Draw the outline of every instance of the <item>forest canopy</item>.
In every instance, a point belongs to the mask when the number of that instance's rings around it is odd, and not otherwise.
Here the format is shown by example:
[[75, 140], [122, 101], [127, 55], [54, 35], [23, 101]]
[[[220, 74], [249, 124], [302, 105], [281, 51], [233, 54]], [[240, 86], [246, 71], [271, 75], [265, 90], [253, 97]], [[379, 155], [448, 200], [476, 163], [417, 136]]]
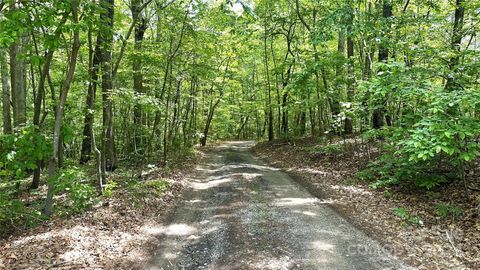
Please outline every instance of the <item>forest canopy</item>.
[[[279, 140], [290, 141], [294, 137], [357, 136], [377, 144], [383, 154], [374, 162], [370, 176], [376, 179], [375, 186], [396, 184], [414, 179], [417, 186], [428, 189], [454, 179], [464, 178], [465, 171], [479, 155], [479, 45], [478, 40], [480, 1], [453, 0], [214, 0], [38, 0], [34, 1], [0, 0], [0, 47], [2, 90], [2, 113], [0, 145], [0, 222], [11, 221], [26, 213], [18, 194], [47, 185], [49, 191], [29, 216], [41, 211], [48, 216], [52, 214], [56, 194], [69, 191], [82, 207], [88, 205], [89, 198], [104, 190], [110, 172], [120, 167], [132, 167], [140, 177], [147, 164], [156, 163], [167, 167], [173, 157], [187, 155], [195, 145], [205, 146], [210, 140], [234, 139]], [[75, 180], [86, 165], [92, 173], [84, 182]], [[451, 177], [431, 168], [447, 169]]]

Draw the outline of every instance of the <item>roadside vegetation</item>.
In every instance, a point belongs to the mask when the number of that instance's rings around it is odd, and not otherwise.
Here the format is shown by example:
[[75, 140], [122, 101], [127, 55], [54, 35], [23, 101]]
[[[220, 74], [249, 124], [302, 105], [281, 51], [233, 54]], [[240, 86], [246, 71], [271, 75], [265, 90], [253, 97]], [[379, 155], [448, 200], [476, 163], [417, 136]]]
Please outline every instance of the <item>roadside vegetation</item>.
[[368, 141], [359, 137], [344, 138], [340, 137], [333, 137], [329, 139], [304, 138], [291, 140], [290, 143], [280, 140], [258, 144], [254, 149], [257, 154], [275, 166], [284, 169], [313, 194], [332, 206], [347, 219], [381, 242], [384, 248], [417, 269], [477, 269], [480, 263], [478, 255], [480, 251], [478, 244], [480, 240], [479, 200], [480, 192], [467, 187], [480, 185], [478, 178], [479, 170], [471, 170], [464, 180], [470, 185], [466, 187], [463, 180], [458, 179], [454, 180], [446, 178], [446, 182], [433, 186], [418, 185], [419, 181], [412, 180], [386, 184], [381, 177], [392, 177], [392, 171], [376, 168], [382, 149], [378, 143]]

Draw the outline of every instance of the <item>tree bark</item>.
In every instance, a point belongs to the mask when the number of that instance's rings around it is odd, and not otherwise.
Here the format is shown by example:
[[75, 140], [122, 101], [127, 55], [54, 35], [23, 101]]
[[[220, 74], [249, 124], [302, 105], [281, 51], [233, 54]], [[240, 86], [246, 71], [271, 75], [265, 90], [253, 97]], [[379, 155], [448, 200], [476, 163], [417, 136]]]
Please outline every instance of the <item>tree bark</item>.
[[[25, 65], [25, 61], [20, 57], [25, 53], [25, 49], [22, 43], [26, 41], [25, 35], [18, 40], [10, 46], [10, 65], [11, 85], [13, 109], [13, 119], [14, 127], [18, 127], [26, 123], [26, 82]], [[16, 8], [15, 5], [12, 5], [13, 8]]]
[[264, 31], [264, 60], [266, 80], [266, 84], [268, 99], [267, 109], [268, 111], [268, 141], [272, 141], [274, 138], [273, 115], [272, 106], [271, 90], [270, 83], [269, 67], [268, 63], [267, 44], [267, 38], [268, 40], [267, 31], [267, 26], [265, 22]]
[[108, 171], [114, 171], [117, 167], [117, 163], [115, 143], [113, 119], [113, 105], [112, 94], [113, 90], [112, 61], [113, 39], [114, 13], [114, 0], [101, 0], [100, 5], [103, 11], [100, 16], [103, 27], [99, 34], [101, 37], [100, 51], [101, 57], [102, 81], [101, 86], [102, 90], [103, 112], [102, 149], [102, 163]]
[[[230, 60], [230, 58], [227, 58], [226, 63], [225, 70], [223, 76], [222, 83], [220, 87], [220, 92], [221, 90], [220, 96], [210, 107], [209, 109], [207, 118], [203, 133], [203, 136], [200, 141], [201, 146], [206, 146], [207, 141], [210, 128], [214, 115], [215, 111], [222, 100], [224, 88], [226, 83], [227, 74], [229, 70]], [[213, 84], [212, 87], [213, 89]]]
[[[377, 108], [374, 109], [372, 117], [372, 126], [374, 129], [378, 129], [382, 128], [385, 124], [385, 112], [384, 103], [385, 102], [381, 101], [377, 104]], [[386, 29], [390, 28], [388, 20], [393, 16], [392, 9], [392, 5], [389, 0], [383, 0], [383, 4], [382, 7], [383, 11], [382, 13], [384, 21], [385, 19]], [[379, 62], [387, 63], [389, 56], [389, 50], [388, 45], [384, 41], [380, 43], [378, 55]], [[388, 33], [382, 38], [387, 39], [388, 37]]]
[[[350, 1], [347, 7], [349, 11], [347, 21], [347, 59], [348, 65], [347, 94], [347, 102], [352, 103], [354, 98], [355, 92], [355, 81], [354, 58], [354, 53], [353, 30], [353, 25], [354, 15], [352, 7]], [[348, 115], [345, 119], [345, 125], [344, 134], [353, 134], [353, 121]]]
[[[80, 36], [79, 29], [78, 27], [74, 29], [72, 49], [70, 54], [67, 74], [61, 88], [60, 98], [55, 118], [55, 121], [53, 137], [53, 153], [48, 166], [48, 175], [49, 179], [53, 179], [55, 176], [57, 167], [60, 137], [61, 128], [65, 106], [69, 89], [74, 77], [80, 45]], [[44, 214], [48, 216], [52, 215], [53, 197], [55, 188], [54, 184], [51, 180], [48, 185], [47, 197], [45, 203]], [[72, 20], [74, 24], [78, 24], [78, 0], [71, 0], [72, 12]]]
[[5, 49], [0, 49], [0, 62], [2, 85], [2, 105], [3, 127], [3, 134], [11, 134], [13, 130], [12, 131], [11, 113], [10, 106], [11, 101], [10, 96], [10, 83], [8, 77], [7, 57]]
[[81, 151], [80, 164], [86, 163], [90, 160], [91, 156], [94, 138], [91, 136], [94, 136], [93, 130], [94, 120], [94, 105], [96, 97], [96, 91], [99, 77], [98, 74], [101, 54], [100, 49], [101, 39], [98, 35], [95, 47], [93, 49], [92, 34], [92, 29], [89, 29], [88, 37], [89, 41], [89, 64], [90, 78], [87, 92], [83, 134], [82, 147]]
[[[45, 86], [49, 72], [55, 50], [56, 49], [51, 47], [46, 49], [45, 56], [45, 61], [43, 65], [40, 70], [39, 81], [38, 87], [34, 99], [34, 106], [33, 125], [35, 126], [36, 132], [41, 132], [40, 122], [40, 118], [42, 109], [42, 103], [45, 103]], [[40, 181], [41, 172], [44, 162], [41, 160], [36, 160], [36, 167], [33, 174], [32, 182], [30, 188], [35, 189], [39, 187]], [[54, 35], [57, 40], [61, 33], [62, 25], [64, 25], [67, 20], [69, 14], [65, 13], [59, 24], [59, 26], [56, 30]], [[62, 162], [62, 158], [59, 158], [59, 164], [63, 163]], [[59, 141], [60, 147], [62, 147], [62, 140]], [[63, 153], [63, 149], [60, 149], [60, 153]]]
[[457, 69], [460, 62], [460, 58], [461, 44], [463, 37], [464, 16], [465, 16], [464, 0], [456, 0], [453, 29], [452, 33], [451, 48], [454, 52], [454, 56], [450, 58], [449, 65], [449, 69], [452, 74], [447, 76], [447, 81], [445, 87], [446, 91], [452, 91], [460, 88], [455, 78], [455, 74]]
[[[336, 93], [335, 93], [330, 97], [331, 101], [330, 105], [331, 105], [332, 118], [333, 122], [333, 129], [337, 134], [341, 126], [340, 124], [342, 120], [340, 118], [341, 108], [340, 101], [339, 101], [342, 94], [342, 90], [343, 84], [341, 80], [344, 75], [344, 71], [341, 63], [336, 65], [335, 69], [336, 75], [336, 80], [334, 81], [335, 85], [335, 89]], [[342, 27], [339, 31], [338, 36], [337, 53], [343, 57], [345, 53], [345, 35], [344, 30]]]
[[[131, 5], [132, 19], [137, 22], [134, 29], [134, 49], [136, 53], [140, 52], [142, 48], [142, 43], [144, 39], [144, 35], [147, 28], [147, 22], [142, 13], [140, 9], [143, 3], [143, 0], [132, 0]], [[140, 96], [144, 94], [143, 78], [142, 69], [142, 59], [138, 55], [134, 55], [133, 60], [133, 85], [135, 93]], [[135, 146], [141, 144], [141, 138], [138, 133], [139, 133], [139, 128], [142, 124], [143, 120], [142, 121], [143, 115], [142, 108], [140, 104], [135, 104], [134, 111], [134, 124], [135, 126], [134, 143]]]

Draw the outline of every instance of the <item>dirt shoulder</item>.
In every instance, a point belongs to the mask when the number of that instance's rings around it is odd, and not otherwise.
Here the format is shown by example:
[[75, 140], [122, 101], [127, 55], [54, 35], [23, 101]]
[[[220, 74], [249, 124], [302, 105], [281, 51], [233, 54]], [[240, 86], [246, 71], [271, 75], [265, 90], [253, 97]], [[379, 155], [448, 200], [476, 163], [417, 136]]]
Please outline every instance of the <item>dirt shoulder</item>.
[[[117, 171], [109, 178], [119, 184], [118, 188], [114, 190], [111, 197], [102, 199], [101, 203], [83, 214], [66, 218], [55, 217], [41, 226], [11, 236], [0, 241], [0, 269], [132, 269], [148, 261], [159, 243], [158, 238], [148, 232], [145, 228], [162, 222], [180, 198], [189, 176], [194, 170], [194, 166], [201, 157], [198, 155], [167, 169], [157, 168], [152, 167], [146, 176], [136, 185], [124, 185], [129, 172]], [[158, 184], [169, 183], [164, 187]]]
[[[388, 191], [370, 189], [367, 184], [359, 182], [355, 174], [368, 164], [368, 158], [358, 150], [332, 154], [324, 154], [312, 153], [311, 149], [320, 145], [316, 140], [304, 139], [289, 144], [279, 141], [268, 143], [261, 143], [254, 147], [255, 153], [261, 158], [273, 165], [286, 171], [298, 182], [316, 196], [329, 203], [343, 216], [356, 226], [382, 243], [383, 247], [410, 265], [420, 269], [480, 269], [480, 221], [475, 208], [475, 198], [479, 194], [470, 194], [465, 198], [462, 185], [452, 184], [430, 192], [411, 190], [392, 189]], [[463, 211], [459, 218], [442, 218], [438, 216], [436, 204], [455, 204]], [[401, 218], [393, 209], [404, 208], [408, 216], [418, 218], [420, 224], [411, 224], [407, 218]], [[354, 141], [348, 143], [359, 144]]]

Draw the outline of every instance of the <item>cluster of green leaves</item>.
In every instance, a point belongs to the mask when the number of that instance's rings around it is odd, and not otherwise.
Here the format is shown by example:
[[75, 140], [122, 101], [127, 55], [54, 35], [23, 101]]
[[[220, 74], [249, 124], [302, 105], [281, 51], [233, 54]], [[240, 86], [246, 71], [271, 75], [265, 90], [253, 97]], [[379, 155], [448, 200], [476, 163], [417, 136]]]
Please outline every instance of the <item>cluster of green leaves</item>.
[[51, 146], [49, 140], [43, 135], [35, 130], [34, 126], [27, 126], [16, 130], [14, 134], [4, 135], [0, 136], [0, 175], [4, 181], [12, 181], [21, 179], [25, 177], [29, 171], [31, 171], [37, 167], [36, 161], [45, 159], [50, 153]]
[[[39, 222], [44, 220], [40, 212], [40, 206], [33, 202], [27, 207], [24, 201], [18, 198], [19, 189], [24, 180], [37, 166], [36, 161], [45, 159], [50, 152], [51, 147], [46, 137], [36, 131], [33, 126], [26, 126], [16, 130], [13, 134], [0, 136], [0, 224], [4, 224], [6, 228], [14, 225], [19, 226], [29, 227]], [[0, 233], [4, 233], [3, 229]]]
[[452, 217], [453, 218], [457, 218], [461, 216], [462, 214], [462, 210], [458, 205], [454, 204], [437, 204], [436, 207], [436, 212], [439, 217], [444, 218]]
[[96, 195], [96, 190], [89, 179], [81, 168], [73, 166], [61, 171], [54, 178], [48, 180], [54, 185], [55, 189], [54, 191], [56, 195], [60, 196], [64, 195], [66, 198], [58, 204], [58, 208], [60, 208], [59, 213], [63, 215], [68, 215], [82, 212], [98, 202], [98, 199]]
[[402, 221], [401, 222], [404, 226], [408, 225], [423, 226], [423, 221], [418, 216], [409, 214], [407, 210], [406, 209], [402, 207], [398, 207], [393, 209], [394, 214], [399, 217]]
[[126, 186], [127, 198], [132, 201], [133, 205], [137, 207], [143, 207], [143, 202], [145, 198], [151, 197], [151, 195], [158, 196], [162, 195], [170, 186], [170, 182], [164, 179], [153, 179], [155, 180], [139, 181], [129, 181]]
[[[413, 183], [417, 186], [428, 190], [454, 179], [465, 166], [480, 155], [479, 146], [477, 139], [480, 134], [480, 125], [475, 116], [475, 109], [480, 101], [480, 94], [473, 89], [465, 89], [461, 91], [446, 91], [442, 85], [426, 84], [422, 78], [431, 73], [417, 68], [409, 68], [399, 62], [389, 64], [381, 64], [379, 75], [370, 81], [364, 83], [359, 94], [359, 99], [369, 100], [374, 104], [379, 104], [378, 100], [383, 100], [386, 105], [382, 107], [389, 115], [398, 115], [398, 110], [403, 110], [396, 120], [396, 125], [378, 130], [371, 130], [364, 133], [365, 138], [371, 141], [381, 137], [385, 142], [376, 145], [382, 149], [383, 155], [372, 163], [366, 171], [362, 172], [359, 176], [365, 180], [375, 181], [371, 186], [375, 188], [391, 184], [406, 183]], [[410, 106], [415, 103], [415, 107]]]
[[322, 145], [313, 147], [308, 150], [313, 154], [322, 155], [339, 155], [343, 153], [344, 151], [342, 145], [338, 144], [329, 144], [325, 145]]
[[422, 189], [430, 190], [448, 181], [449, 177], [454, 177], [454, 174], [443, 175], [436, 171], [434, 169], [433, 165], [438, 165], [433, 162], [412, 162], [405, 158], [394, 156], [390, 153], [386, 153], [369, 164], [367, 168], [357, 173], [357, 177], [361, 180], [370, 184], [371, 189], [385, 188], [390, 185], [414, 185]]
[[25, 202], [15, 197], [15, 192], [10, 188], [5, 188], [6, 185], [0, 184], [0, 235], [8, 233], [15, 228], [29, 228], [34, 226], [47, 219], [42, 214], [40, 210], [42, 205], [43, 204], [36, 202], [30, 202], [27, 208]]

